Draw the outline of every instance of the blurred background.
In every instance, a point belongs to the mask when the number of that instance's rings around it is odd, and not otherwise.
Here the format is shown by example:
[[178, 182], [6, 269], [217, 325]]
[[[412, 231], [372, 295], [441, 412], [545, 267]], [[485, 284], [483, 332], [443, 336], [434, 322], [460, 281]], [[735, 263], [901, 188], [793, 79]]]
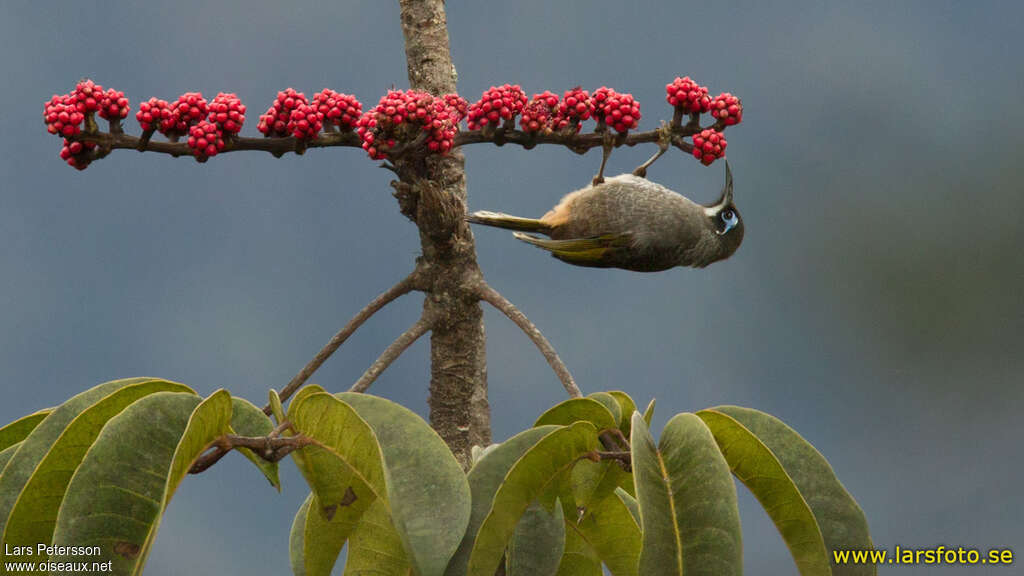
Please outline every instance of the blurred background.
[[[639, 98], [644, 131], [671, 117], [664, 86], [680, 75], [743, 98], [744, 123], [727, 131], [738, 205], [746, 224], [745, 242], [733, 258], [703, 270], [680, 269], [654, 274], [569, 267], [495, 229], [476, 229], [480, 264], [488, 281], [527, 313], [551, 340], [585, 391], [625, 389], [642, 405], [657, 397], [656, 433], [672, 414], [726, 403], [755, 407], [781, 417], [823, 452], [864, 509], [878, 547], [1010, 547], [1022, 555], [1024, 502], [1020, 495], [1024, 345], [1024, 240], [1021, 148], [1024, 143], [1022, 4], [1009, 2], [715, 3], [523, 2], [448, 2], [450, 33], [461, 93], [472, 102], [490, 85], [519, 82], [528, 93], [609, 86]], [[136, 105], [154, 95], [171, 101], [184, 91], [236, 92], [248, 107], [246, 136], [279, 90], [292, 86], [310, 95], [326, 87], [356, 95], [369, 109], [389, 87], [408, 88], [397, 2], [183, 2], [5, 3], [0, 8], [0, 65], [8, 87], [0, 93], [0, 423], [54, 404], [102, 381], [146, 374], [185, 382], [205, 395], [221, 386], [262, 405], [269, 387], [281, 388], [352, 314], [409, 270], [420, 246], [415, 228], [399, 214], [384, 171], [357, 149], [315, 150], [278, 159], [257, 152], [226, 154], [202, 166], [190, 159], [119, 151], [79, 173], [59, 160], [60, 141], [40, 121], [44, 101], [86, 77], [126, 92], [133, 106], [125, 129], [137, 134]], [[146, 573], [287, 574], [287, 536], [294, 512], [308, 491], [290, 461], [283, 464], [284, 493], [278, 495], [239, 455], [182, 484], [160, 530]], [[476, 145], [466, 149], [470, 207], [538, 216], [597, 172], [600, 151], [581, 157], [561, 148]], [[523, 429], [565, 393], [533, 345], [506, 318], [487, 308], [489, 379], [496, 441]], [[345, 390], [418, 313], [422, 302], [413, 294], [373, 317], [311, 380], [333, 391]], [[788, 551], [758, 503], [740, 487], [747, 570], [755, 575], [796, 573]], [[648, 176], [703, 203], [716, 199], [725, 177], [722, 162], [706, 167], [674, 150], [652, 167]], [[426, 414], [428, 343], [424, 338], [392, 366], [371, 390]], [[882, 573], [1011, 574], [1015, 568], [902, 567]], [[651, 146], [613, 153], [608, 173], [628, 172], [654, 151]]]

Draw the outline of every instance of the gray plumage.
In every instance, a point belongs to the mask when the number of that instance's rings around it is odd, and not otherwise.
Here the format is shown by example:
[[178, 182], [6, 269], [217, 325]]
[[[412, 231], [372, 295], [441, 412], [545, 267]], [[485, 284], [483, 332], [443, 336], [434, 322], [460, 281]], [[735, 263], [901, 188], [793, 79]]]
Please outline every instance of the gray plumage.
[[[731, 171], [726, 164], [726, 183], [720, 199], [715, 204], [703, 206], [659, 184], [633, 174], [623, 174], [566, 195], [557, 206], [539, 219], [522, 218], [493, 212], [475, 212], [467, 218], [470, 222], [514, 230], [516, 238], [549, 251], [557, 258], [572, 264], [591, 267], [613, 267], [646, 272], [665, 270], [677, 266], [703, 267], [731, 256], [742, 242], [744, 227], [733, 201]], [[549, 240], [521, 232], [541, 233], [550, 236]]]

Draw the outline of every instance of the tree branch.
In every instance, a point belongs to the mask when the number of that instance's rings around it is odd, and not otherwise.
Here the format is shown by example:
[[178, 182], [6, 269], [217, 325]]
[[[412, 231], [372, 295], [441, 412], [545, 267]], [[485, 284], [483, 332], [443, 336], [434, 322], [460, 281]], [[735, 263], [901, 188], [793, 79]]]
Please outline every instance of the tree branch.
[[413, 343], [430, 329], [430, 323], [423, 316], [395, 340], [366, 371], [348, 391], [353, 392], [365, 392], [381, 373], [389, 367], [391, 363], [395, 360]]
[[478, 296], [503, 313], [525, 333], [537, 347], [559, 379], [566, 390], [571, 397], [582, 397], [582, 393], [574, 381], [569, 371], [562, 361], [553, 347], [534, 324], [512, 303], [485, 282], [481, 281], [477, 290]]
[[[279, 395], [282, 402], [286, 401], [297, 389], [301, 387], [316, 370], [368, 319], [383, 307], [397, 298], [417, 288], [418, 272], [414, 272], [380, 294], [350, 320], [300, 371], [282, 390]], [[263, 408], [264, 413], [270, 415], [270, 408], [269, 404]]]
[[232, 449], [242, 447], [251, 449], [256, 455], [265, 460], [272, 462], [277, 462], [293, 451], [304, 446], [311, 444], [312, 440], [301, 434], [293, 436], [283, 437], [266, 436], [262, 437], [248, 437], [229, 434], [217, 438], [210, 449], [199, 457], [189, 469], [189, 474], [197, 474], [203, 472], [217, 462]]

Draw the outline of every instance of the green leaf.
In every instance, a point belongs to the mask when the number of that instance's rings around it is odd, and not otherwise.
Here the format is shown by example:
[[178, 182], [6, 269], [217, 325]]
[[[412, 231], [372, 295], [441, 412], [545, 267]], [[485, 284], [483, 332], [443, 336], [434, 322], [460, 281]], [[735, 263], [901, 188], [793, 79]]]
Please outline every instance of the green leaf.
[[623, 416], [618, 401], [610, 394], [606, 392], [595, 392], [588, 395], [587, 398], [595, 400], [605, 406], [612, 415], [615, 423], [613, 427], [617, 427]]
[[619, 487], [632, 489], [633, 480], [632, 475], [626, 472], [619, 463], [611, 461], [594, 462], [589, 460], [581, 460], [572, 470], [569, 476], [570, 487], [575, 507], [585, 509], [609, 496]]
[[554, 576], [558, 569], [564, 550], [566, 525], [561, 504], [557, 504], [549, 510], [539, 503], [534, 501], [527, 509], [517, 524], [506, 553], [507, 565], [506, 576]]
[[556, 576], [603, 576], [601, 562], [592, 548], [573, 527], [570, 520], [566, 518], [565, 539], [565, 550], [560, 562]]
[[[312, 492], [300, 507], [292, 526], [290, 537], [290, 556], [293, 573], [297, 576], [325, 576], [330, 574], [341, 550], [367, 509], [374, 501], [369, 499], [359, 499], [347, 506], [340, 507], [335, 515], [329, 520], [315, 510], [323, 509]], [[315, 512], [309, 513], [311, 507]]]
[[328, 521], [339, 509], [361, 500], [372, 500], [386, 497], [386, 488], [379, 446], [370, 425], [358, 415], [352, 407], [325, 392], [312, 391], [312, 386], [300, 391], [289, 406], [288, 418], [296, 430], [318, 443], [292, 452], [297, 465], [317, 497], [318, 511]]
[[443, 440], [424, 420], [410, 410], [389, 400], [365, 394], [341, 393], [336, 396], [351, 405], [372, 428], [380, 447], [387, 487], [387, 502], [391, 519], [406, 548], [409, 560], [417, 573], [423, 576], [442, 574], [460, 542], [469, 522], [471, 503], [470, 489], [465, 472]]
[[[234, 433], [245, 436], [256, 437], [266, 436], [275, 429], [272, 421], [262, 410], [243, 398], [235, 397], [232, 400], [232, 408], [231, 427]], [[281, 488], [278, 470], [278, 463], [265, 460], [257, 455], [249, 448], [239, 447], [238, 451], [258, 468], [272, 485], [280, 492]]]
[[638, 526], [641, 524], [639, 505], [635, 498], [626, 491], [618, 487], [615, 492], [616, 494], [627, 508]]
[[633, 412], [637, 411], [637, 406], [631, 397], [623, 391], [614, 390], [608, 392], [618, 403], [620, 407], [621, 416], [618, 424], [620, 429], [627, 439], [629, 437], [631, 426], [631, 420]]
[[278, 424], [279, 424], [285, 420], [285, 413], [279, 394], [275, 389], [271, 388], [268, 393], [269, 401], [268, 403], [271, 409], [271, 413]]
[[[221, 390], [202, 401], [191, 393], [157, 392], [134, 402], [105, 425], [72, 478], [59, 514], [53, 540], [55, 546], [100, 546], [103, 559], [111, 561], [113, 575], [140, 574], [158, 528], [163, 511], [192, 462], [218, 437], [228, 432], [231, 412], [230, 394]], [[54, 562], [72, 562], [81, 559], [76, 556], [56, 554], [50, 557]]]
[[167, 391], [174, 392], [192, 393], [191, 389], [185, 385], [159, 380], [152, 380], [124, 386], [116, 390], [83, 411], [70, 422], [46, 453], [25, 485], [13, 507], [2, 536], [3, 543], [12, 546], [33, 546], [51, 543], [60, 505], [73, 475], [104, 426], [108, 421], [134, 402], [150, 394]]
[[36, 426], [55, 409], [49, 408], [25, 416], [0, 428], [0, 451], [20, 442], [26, 438]]
[[[796, 486], [812, 512], [819, 528], [827, 551], [847, 549], [873, 549], [866, 519], [862, 510], [838, 479], [826, 459], [809, 443], [793, 430], [777, 418], [759, 411], [733, 406], [720, 406], [707, 410], [723, 414], [735, 420], [758, 439], [775, 457]], [[851, 564], [831, 566], [832, 574], [838, 576], [876, 574], [875, 565]]]
[[0, 477], [0, 535], [5, 529], [7, 520], [17, 498], [39, 463], [43, 460], [53, 442], [58, 438], [65, 428], [79, 413], [117, 389], [125, 386], [152, 380], [151, 378], [132, 378], [103, 383], [76, 395], [54, 410], [40, 422], [22, 442], [20, 447], [9, 460]]
[[742, 573], [741, 533], [735, 487], [727, 464], [706, 425], [694, 414], [678, 414], [667, 423], [657, 448], [641, 415], [634, 414], [632, 425], [632, 461], [643, 531], [643, 545], [639, 560], [639, 573], [646, 575], [725, 575]]
[[649, 403], [643, 414], [643, 419], [649, 428], [653, 417], [656, 401], [653, 398]]
[[490, 510], [494, 496], [508, 472], [529, 448], [536, 444], [539, 440], [560, 427], [549, 425], [525, 430], [502, 443], [490, 446], [468, 473], [468, 481], [471, 492], [471, 514], [467, 528], [458, 548], [449, 563], [445, 573], [446, 576], [465, 576], [469, 557], [479, 529]]
[[591, 398], [574, 398], [562, 402], [544, 412], [534, 423], [534, 427], [548, 425], [568, 425], [578, 421], [589, 421], [599, 430], [619, 427], [615, 417], [603, 403]]
[[495, 495], [491, 509], [480, 528], [470, 556], [468, 573], [473, 576], [492, 576], [499, 564], [507, 543], [511, 537], [519, 520], [531, 503], [553, 488], [570, 471], [577, 460], [597, 450], [599, 445], [596, 428], [590, 422], [577, 422], [549, 433], [528, 450], [513, 466]]
[[[614, 576], [638, 576], [638, 564], [641, 548], [641, 536], [640, 525], [631, 513], [624, 499], [616, 492], [605, 498], [588, 509], [578, 524], [568, 523], [593, 550]], [[633, 499], [623, 492], [624, 498]]]
[[[361, 576], [367, 574], [378, 576], [407, 576], [410, 572], [411, 566], [404, 549], [402, 539], [389, 516], [385, 503], [381, 500], [376, 500], [370, 505], [350, 537], [344, 576]], [[423, 576], [432, 575], [420, 573]]]

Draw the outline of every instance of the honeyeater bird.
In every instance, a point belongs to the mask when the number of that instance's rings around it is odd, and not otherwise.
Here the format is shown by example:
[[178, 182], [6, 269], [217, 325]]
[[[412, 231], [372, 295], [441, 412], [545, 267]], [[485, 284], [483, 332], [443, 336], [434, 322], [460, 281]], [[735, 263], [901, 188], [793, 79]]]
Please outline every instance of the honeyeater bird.
[[[646, 272], [660, 271], [679, 266], [703, 267], [732, 255], [741, 244], [744, 234], [744, 225], [733, 201], [733, 186], [731, 170], [726, 162], [726, 181], [719, 201], [707, 206], [701, 205], [659, 184], [632, 174], [619, 175], [570, 193], [540, 219], [523, 218], [495, 212], [479, 211], [469, 215], [468, 222], [513, 230], [516, 238], [551, 252], [554, 257], [571, 264], [588, 267], [615, 268]], [[549, 240], [524, 232], [545, 234]]]

